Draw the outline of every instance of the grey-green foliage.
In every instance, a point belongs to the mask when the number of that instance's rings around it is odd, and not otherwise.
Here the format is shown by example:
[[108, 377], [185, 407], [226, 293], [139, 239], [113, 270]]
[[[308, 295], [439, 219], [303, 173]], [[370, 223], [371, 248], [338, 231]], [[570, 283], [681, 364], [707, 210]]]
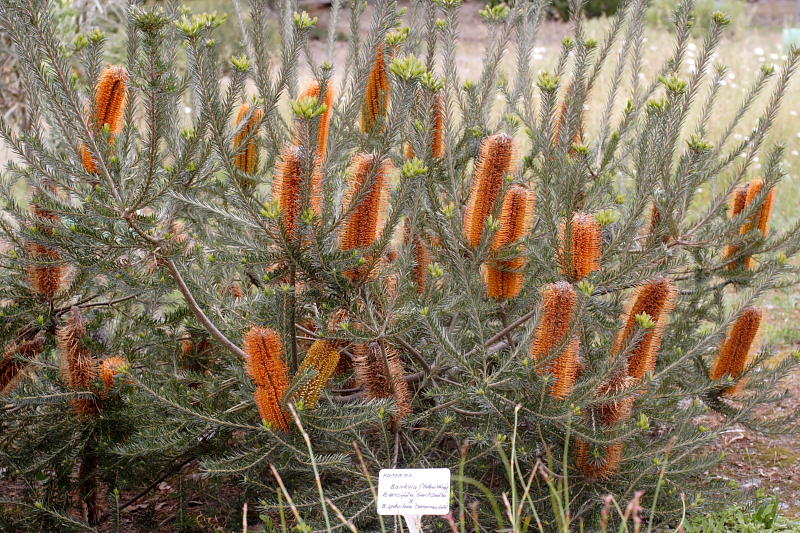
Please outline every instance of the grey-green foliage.
[[[728, 18], [715, 14], [691, 76], [677, 80], [691, 31], [692, 2], [680, 2], [674, 14], [676, 41], [654, 80], [639, 80], [645, 1], [633, 0], [613, 18], [603, 39], [590, 39], [577, 15], [554, 72], [537, 74], [530, 53], [546, 8], [536, 1], [484, 11], [490, 34], [479, 79], [466, 81], [456, 65], [460, 0], [421, 0], [413, 5], [413, 34], [405, 40], [394, 31], [404, 18], [393, 1], [349, 2], [353, 25], [345, 64], [325, 64], [310, 51], [311, 19], [296, 16], [294, 3], [251, 0], [247, 37], [235, 69], [219, 52], [218, 17], [189, 15], [174, 7], [131, 6], [128, 15], [127, 67], [131, 73], [125, 129], [112, 142], [87, 118], [93, 87], [103, 66], [103, 37], [94, 33], [75, 50], [55, 38], [46, 0], [0, 0], [0, 28], [11, 36], [27, 74], [35, 126], [19, 133], [0, 123], [0, 133], [17, 156], [3, 174], [2, 232], [8, 244], [0, 259], [0, 336], [6, 343], [41, 330], [53, 335], [70, 306], [81, 307], [89, 318], [93, 354], [123, 354], [131, 363], [128, 380], [113, 396], [113, 406], [91, 421], [63, 415], [70, 393], [60, 379], [53, 342], [31, 365], [39, 379], [21, 383], [4, 406], [2, 461], [25, 480], [42, 472], [57, 474], [61, 492], [41, 509], [29, 504], [49, 494], [30, 484], [26, 523], [46, 527], [67, 514], [70, 468], [56, 442], [73, 442], [97, 423], [103, 472], [130, 464], [125, 477], [106, 476], [109, 487], [143, 487], [172, 464], [196, 458], [206, 474], [242, 484], [271, 513], [279, 499], [268, 465], [275, 464], [310, 524], [323, 524], [312, 466], [335, 505], [366, 530], [378, 527], [356, 448], [373, 476], [384, 467], [458, 466], [497, 493], [508, 490], [494, 446], [514, 430], [518, 410], [517, 459], [526, 464], [542, 459], [555, 474], [570, 474], [570, 517], [592, 525], [608, 491], [625, 501], [643, 489], [647, 509], [663, 472], [655, 522], [669, 522], [682, 511], [739, 496], [708, 472], [719, 459], [705, 451], [730, 424], [742, 423], [764, 431], [794, 430], [795, 418], [760, 420], [754, 410], [784, 398], [778, 383], [795, 361], [763, 366], [772, 353], [766, 346], [745, 373], [748, 396], [731, 401], [707, 375], [718, 345], [741, 309], [763, 300], [767, 291], [795, 284], [800, 225], [739, 235], [739, 227], [760, 208], [764, 195], [731, 221], [725, 207], [734, 187], [753, 177], [756, 156], [766, 161], [762, 174], [768, 187], [780, 186], [782, 148], [763, 145], [800, 57], [795, 49], [783, 65], [759, 72], [751, 94], [771, 92], [765, 107], [755, 110], [750, 96], [720, 136], [709, 132], [720, 108], [735, 104], [717, 98], [722, 69], [713, 58]], [[298, 430], [279, 433], [260, 422], [239, 347], [244, 332], [255, 323], [280, 331], [292, 369], [315, 337], [336, 339], [349, 359], [355, 346], [376, 341], [399, 351], [413, 395], [413, 413], [398, 423], [393, 399], [368, 399], [348, 370], [333, 379], [317, 409], [298, 411], [314, 447], [314, 462]], [[525, 283], [521, 296], [501, 303], [487, 298], [481, 267], [491, 255], [492, 226], [476, 250], [464, 242], [463, 217], [480, 140], [500, 130], [513, 136], [518, 163], [508, 181], [533, 186], [538, 198], [534, 228], [521, 247], [498, 251], [505, 258], [526, 254]], [[571, 329], [580, 338], [585, 369], [569, 397], [553, 399], [546, 372], [529, 358], [532, 331], [539, 320], [541, 287], [564, 277], [558, 257], [562, 220], [579, 211], [604, 214], [602, 268], [578, 287], [579, 301]], [[658, 276], [670, 277], [681, 290], [652, 376], [629, 392], [636, 398], [633, 418], [609, 429], [596, 422], [594, 407], [621, 397], [597, 392], [625, 363], [608, 355], [625, 301], [637, 285]], [[335, 82], [337, 92], [324, 171], [321, 215], [304, 209], [293, 239], [270, 191], [280, 150], [303, 130], [301, 197], [309, 199], [319, 121], [291, 117], [283, 103], [298, 96], [304, 65], [323, 86]], [[340, 251], [338, 238], [347, 213], [341, 205], [349, 161], [358, 150], [390, 158], [404, 171], [395, 176], [382, 238], [367, 250]], [[392, 109], [370, 136], [360, 132], [358, 118], [373, 58], [391, 33], [396, 60], [415, 54], [433, 77], [396, 64], [391, 74]], [[55, 248], [76, 272], [66, 292], [49, 301], [33, 294], [27, 281], [30, 242]], [[622, 470], [607, 481], [591, 480], [561, 458], [566, 432], [597, 447], [625, 443]], [[238, 105], [253, 98], [264, 113], [257, 127], [261, 164], [255, 175], [246, 175], [235, 165]], [[401, 239], [403, 221], [430, 245], [434, 263], [423, 292], [415, 286], [413, 243]], [[445, 156], [433, 159], [431, 111], [439, 95], [445, 120]], [[583, 131], [585, 99], [596, 91], [606, 96], [598, 131]], [[34, 203], [58, 216], [48, 223], [34, 217], [13, 191], [19, 182], [38, 192]], [[736, 144], [731, 137], [749, 111], [760, 116], [747, 140]], [[98, 174], [87, 174], [81, 162], [81, 144], [99, 157]], [[728, 269], [728, 264], [746, 254], [759, 257], [756, 270]], [[342, 274], [364, 264], [375, 264], [374, 274], [357, 282]], [[725, 415], [711, 430], [696, 421], [711, 409]], [[282, 21], [280, 49], [269, 49], [273, 21]], [[347, 323], [329, 330], [329, 316], [345, 308]], [[713, 185], [718, 195], [703, 204], [696, 190]], [[534, 485], [532, 501], [547, 497], [547, 487]], [[648, 232], [652, 204], [662, 216]], [[738, 255], [723, 257], [727, 243], [738, 245]], [[408, 143], [419, 161], [404, 160]], [[363, 17], [371, 17], [368, 31], [359, 31]], [[291, 392], [311, 375], [295, 377]], [[561, 144], [551, 134], [559, 121]]]

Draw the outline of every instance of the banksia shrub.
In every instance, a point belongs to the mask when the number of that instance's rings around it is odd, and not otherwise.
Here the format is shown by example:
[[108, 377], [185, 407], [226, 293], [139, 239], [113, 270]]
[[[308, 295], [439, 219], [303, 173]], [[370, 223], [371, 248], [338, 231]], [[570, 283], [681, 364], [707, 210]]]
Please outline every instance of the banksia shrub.
[[[77, 308], [73, 308], [66, 323], [57, 330], [57, 342], [61, 358], [61, 369], [64, 382], [67, 387], [78, 392], [92, 392], [95, 378], [97, 377], [97, 362], [81, 338], [86, 334], [86, 322]], [[73, 406], [76, 412], [81, 415], [96, 415], [99, 411], [99, 404], [95, 398], [78, 398], [73, 401]]]
[[311, 409], [317, 406], [322, 390], [335, 371], [339, 362], [340, 356], [339, 350], [335, 343], [327, 340], [317, 340], [312, 344], [299, 368], [300, 374], [305, 370], [314, 370], [318, 373], [302, 386], [297, 393], [298, 400], [303, 400], [306, 406]]
[[563, 281], [545, 286], [542, 292], [542, 306], [539, 321], [534, 333], [531, 350], [533, 360], [540, 363], [547, 359], [554, 358], [542, 367], [554, 378], [550, 393], [556, 398], [562, 399], [571, 393], [577, 377], [580, 344], [576, 334], [567, 339], [572, 323], [577, 302], [577, 295], [571, 284]]
[[278, 333], [269, 328], [254, 326], [244, 335], [244, 351], [247, 355], [247, 371], [256, 387], [255, 394], [255, 401], [262, 419], [271, 424], [275, 428], [282, 431], [288, 430], [288, 419], [282, 408], [284, 397], [289, 385], [288, 369], [283, 357], [283, 345]]
[[[303, 208], [303, 167], [300, 148], [293, 145], [288, 145], [281, 150], [280, 159], [276, 165], [275, 180], [273, 186], [273, 195], [283, 215], [284, 226], [289, 237], [293, 239], [297, 237], [298, 225]], [[321, 213], [322, 198], [322, 178], [320, 168], [316, 165], [312, 172], [309, 187], [309, 206], [318, 217]]]
[[385, 56], [383, 46], [379, 46], [369, 76], [361, 109], [361, 128], [364, 133], [370, 133], [377, 125], [385, 120], [389, 108], [391, 93]]
[[[332, 80], [327, 82], [324, 98], [320, 100], [320, 85], [317, 80], [313, 80], [307, 88], [300, 95], [298, 99], [317, 98], [320, 104], [325, 104], [326, 110], [320, 115], [319, 122], [319, 128], [317, 140], [316, 153], [317, 157], [324, 159], [327, 152], [327, 146], [330, 128], [330, 122], [333, 110], [334, 95], [334, 89]], [[300, 145], [303, 140], [301, 134], [298, 130], [295, 135], [295, 142]]]
[[486, 138], [482, 141], [479, 154], [474, 173], [469, 197], [464, 217], [464, 232], [468, 245], [474, 248], [480, 245], [487, 217], [493, 213], [498, 198], [502, 190], [505, 178], [511, 168], [513, 153], [513, 139], [506, 134], [500, 133]]
[[675, 304], [677, 290], [672, 281], [666, 278], [659, 278], [647, 282], [637, 288], [629, 301], [623, 320], [624, 325], [615, 338], [612, 348], [612, 355], [618, 355], [628, 348], [628, 344], [632, 339], [637, 328], [637, 316], [646, 313], [653, 321], [655, 325], [645, 333], [628, 355], [627, 364], [627, 371], [628, 375], [640, 381], [647, 373], [652, 373], [656, 366], [656, 360], [664, 332]]
[[[531, 227], [535, 205], [535, 193], [523, 185], [513, 185], [507, 192], [502, 205], [499, 228], [494, 237], [491, 248], [493, 252], [504, 249], [527, 236]], [[524, 274], [522, 270], [528, 262], [521, 249], [520, 255], [510, 260], [493, 260], [488, 263], [486, 283], [489, 297], [497, 299], [509, 299], [517, 297], [521, 291], [524, 281]]]
[[[733, 378], [739, 378], [744, 372], [752, 359], [754, 344], [762, 321], [763, 311], [758, 308], [751, 307], [742, 312], [730, 328], [720, 348], [716, 359], [710, 373], [710, 378], [715, 381], [721, 380], [726, 376]], [[741, 381], [736, 386], [728, 388], [724, 393], [732, 395], [742, 391], [745, 382]]]
[[572, 218], [571, 231], [567, 231], [566, 223], [562, 224], [561, 230], [563, 246], [560, 259], [563, 272], [573, 280], [578, 281], [601, 268], [602, 240], [602, 228], [594, 216], [587, 213], [575, 213]]
[[[108, 66], [101, 74], [95, 89], [95, 122], [98, 128], [103, 129], [107, 123], [113, 143], [113, 136], [120, 133], [123, 127], [127, 97], [128, 71], [122, 66]], [[97, 164], [87, 146], [82, 144], [82, 160], [85, 170], [90, 173], [96, 174], [98, 170]]]
[[[233, 139], [233, 147], [235, 155], [235, 165], [242, 172], [248, 175], [255, 174], [258, 169], [258, 140], [257, 138], [258, 128], [263, 119], [263, 109], [258, 108], [253, 111], [251, 105], [246, 102], [241, 104], [235, 123], [238, 131]], [[249, 185], [254, 185], [253, 181], [246, 183]], [[241, 123], [247, 118], [246, 124]]]
[[29, 359], [37, 356], [43, 351], [45, 343], [45, 337], [43, 333], [39, 333], [34, 338], [24, 341], [11, 343], [4, 351], [2, 359], [0, 359], [0, 398], [10, 393], [24, 376], [28, 363], [16, 357], [19, 356]]

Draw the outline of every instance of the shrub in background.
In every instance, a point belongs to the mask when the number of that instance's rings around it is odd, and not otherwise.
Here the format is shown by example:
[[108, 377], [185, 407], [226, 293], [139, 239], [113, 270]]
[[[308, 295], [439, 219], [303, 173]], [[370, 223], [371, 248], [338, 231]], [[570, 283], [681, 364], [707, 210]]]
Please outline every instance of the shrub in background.
[[[605, 494], [639, 502], [650, 524], [672, 524], [683, 511], [746, 498], [707, 472], [719, 459], [706, 450], [734, 422], [773, 432], [794, 429], [794, 417], [759, 421], [754, 409], [785, 398], [778, 385], [796, 360], [768, 366], [769, 346], [759, 351], [754, 329], [769, 318], [758, 308], [765, 292], [797, 283], [791, 259], [800, 249], [800, 224], [766, 230], [772, 198], [780, 201], [782, 147], [764, 145], [800, 56], [795, 49], [780, 67], [762, 67], [729, 123], [714, 131], [725, 68], [711, 62], [729, 18], [714, 13], [693, 74], [681, 79], [678, 69], [693, 27], [693, 3], [681, 2], [673, 13], [676, 45], [653, 80], [639, 80], [646, 2], [634, 0], [619, 11], [601, 41], [586, 36], [581, 16], [575, 16], [555, 71], [532, 74], [533, 35], [547, 13], [541, 2], [489, 6], [479, 11], [491, 37], [478, 80], [462, 80], [455, 59], [461, 4], [458, 0], [425, 0], [406, 14], [391, 0], [375, 2], [369, 31], [359, 31], [365, 4], [353, 4], [348, 59], [340, 66], [312, 55], [307, 44], [317, 19], [281, 8], [281, 49], [269, 52], [269, 2], [254, 0], [241, 56], [221, 57], [217, 15], [191, 15], [174, 7], [130, 7], [126, 65], [107, 70], [102, 33], [78, 38], [71, 51], [57, 39], [45, 1], [0, 0], [0, 28], [12, 38], [30, 83], [35, 127], [18, 133], [0, 122], [0, 134], [18, 156], [3, 173], [0, 339], [4, 342], [1, 464], [26, 490], [21, 498], [1, 501], [8, 528], [89, 530], [108, 519], [103, 500], [119, 490], [138, 491], [192, 461], [205, 474], [237, 487], [277, 519], [283, 499], [272, 474], [280, 471], [288, 492], [311, 528], [329, 527], [332, 506], [362, 529], [378, 529], [369, 480], [382, 467], [448, 466], [478, 483], [465, 485], [453, 505], [463, 531], [472, 519], [472, 504], [490, 493], [528, 494], [531, 502], [553, 497], [547, 479], [557, 479], [565, 502], [534, 517], [547, 529], [602, 522]], [[512, 433], [514, 462], [547, 466], [546, 477], [503, 476], [505, 447]], [[585, 99], [597, 90], [606, 98], [598, 131], [586, 130]], [[731, 137], [748, 111], [760, 117], [744, 142]], [[725, 416], [714, 430], [697, 425], [697, 417], [714, 410]], [[11, 192], [19, 182], [35, 192], [28, 206]], [[712, 182], [721, 193], [701, 203], [696, 192]], [[500, 527], [503, 519], [479, 512], [481, 527]], [[733, 209], [738, 186], [760, 180]], [[329, 47], [341, 5], [334, 0]], [[760, 109], [752, 109], [759, 93], [772, 93]], [[603, 71], [611, 70], [609, 86], [597, 86]], [[331, 504], [319, 506], [321, 486]]]

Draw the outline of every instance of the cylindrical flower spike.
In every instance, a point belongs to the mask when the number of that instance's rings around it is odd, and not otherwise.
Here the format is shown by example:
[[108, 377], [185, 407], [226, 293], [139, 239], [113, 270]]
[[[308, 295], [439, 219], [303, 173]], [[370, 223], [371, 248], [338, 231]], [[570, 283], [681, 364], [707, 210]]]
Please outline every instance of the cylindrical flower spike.
[[582, 440], [576, 440], [576, 465], [586, 476], [594, 479], [605, 480], [609, 479], [615, 475], [619, 470], [621, 465], [624, 453], [624, 443], [615, 443], [608, 446], [595, 456], [592, 450], [592, 444]]
[[45, 334], [39, 333], [32, 339], [23, 342], [10, 344], [4, 351], [2, 359], [0, 359], [0, 398], [10, 393], [23, 378], [28, 364], [15, 356], [21, 356], [29, 359], [35, 357], [44, 350], [45, 340]]
[[[250, 175], [256, 173], [258, 166], [258, 145], [255, 136], [257, 133], [257, 128], [263, 118], [264, 114], [263, 109], [258, 108], [251, 113], [251, 105], [245, 101], [240, 107], [236, 120], [236, 124], [238, 131], [233, 140], [233, 147], [235, 154], [235, 163], [238, 169], [244, 173]], [[249, 116], [247, 123], [243, 126], [241, 125], [244, 119]], [[246, 146], [242, 144], [246, 142]]]
[[383, 46], [379, 46], [376, 55], [368, 80], [361, 111], [361, 128], [364, 133], [370, 133], [377, 125], [385, 120], [389, 108], [391, 92]]
[[[340, 233], [339, 248], [343, 251], [367, 248], [372, 245], [382, 236], [386, 213], [388, 208], [390, 174], [395, 168], [389, 158], [379, 162], [374, 154], [358, 153], [353, 158], [343, 202], [343, 212], [345, 216]], [[370, 273], [359, 268], [358, 271], [350, 271], [346, 274], [353, 279], [361, 279]]]
[[[507, 192], [502, 205], [499, 228], [494, 237], [491, 248], [494, 252], [501, 250], [523, 239], [530, 231], [532, 224], [536, 198], [535, 193], [523, 185], [513, 185]], [[490, 261], [487, 265], [486, 282], [489, 297], [497, 299], [509, 299], [517, 297], [521, 291], [524, 281], [524, 275], [522, 271], [527, 263], [527, 259], [520, 248], [519, 256], [509, 260]]]
[[677, 289], [670, 279], [662, 277], [646, 282], [636, 289], [628, 304], [626, 312], [623, 316], [623, 328], [618, 332], [612, 345], [612, 355], [618, 355], [624, 351], [637, 329], [637, 316], [646, 313], [651, 318], [655, 325], [646, 332], [629, 354], [627, 362], [627, 374], [637, 380], [641, 380], [645, 375], [655, 370], [657, 357], [664, 331], [669, 320], [669, 316], [674, 308], [677, 295]]
[[318, 403], [322, 390], [336, 369], [340, 358], [340, 353], [338, 348], [334, 342], [325, 340], [317, 340], [312, 344], [299, 368], [300, 372], [309, 369], [315, 370], [317, 374], [302, 386], [299, 390], [297, 394], [298, 399], [302, 399], [309, 409], [313, 409]]
[[[754, 343], [760, 327], [763, 316], [763, 310], [752, 307], [744, 310], [734, 322], [720, 348], [719, 353], [710, 373], [711, 380], [719, 380], [726, 376], [737, 378], [745, 371], [752, 358]], [[741, 391], [745, 384], [741, 380], [737, 385], [726, 390], [724, 394], [735, 394]]]
[[578, 281], [601, 268], [602, 238], [602, 228], [594, 216], [587, 213], [575, 213], [572, 218], [571, 232], [568, 236], [565, 222], [561, 229], [563, 246], [560, 259], [562, 271], [565, 275], [569, 275], [573, 281]]
[[[81, 339], [86, 334], [86, 324], [78, 308], [73, 308], [65, 325], [61, 326], [56, 333], [57, 343], [61, 356], [61, 366], [63, 379], [67, 387], [75, 391], [82, 392], [92, 391], [94, 380], [97, 375], [97, 362]], [[73, 407], [79, 415], [94, 415], [99, 412], [100, 406], [96, 398], [78, 398], [73, 401]]]
[[412, 411], [412, 396], [405, 378], [405, 371], [399, 355], [393, 347], [384, 344], [386, 363], [392, 391], [397, 407], [397, 414], [395, 418], [395, 422], [403, 419], [409, 415]]
[[[768, 191], [759, 210], [741, 229], [741, 233], [745, 234], [756, 228], [759, 230], [763, 237], [768, 237], [770, 221], [774, 202], [775, 188]], [[747, 190], [746, 205], [750, 206], [762, 192], [764, 188], [765, 184], [764, 180], [759, 178], [751, 181]], [[754, 269], [754, 260], [752, 256], [746, 256], [743, 261], [744, 267], [749, 270]]]
[[100, 362], [100, 377], [104, 384], [106, 393], [113, 388], [116, 376], [126, 367], [128, 366], [128, 362], [125, 358], [118, 356], [111, 356], [104, 359]]
[[[61, 260], [61, 254], [53, 248], [30, 240], [26, 246], [28, 254], [37, 263], [27, 266], [27, 277], [32, 291], [51, 299], [66, 288], [69, 266]], [[42, 207], [35, 201], [36, 195], [35, 193], [29, 207], [34, 216], [44, 222], [53, 223], [59, 221], [61, 217]], [[36, 224], [36, 229], [45, 235], [52, 236], [54, 231], [49, 226]]]
[[[440, 159], [444, 156], [445, 148], [444, 140], [445, 128], [445, 118], [443, 101], [441, 95], [437, 94], [435, 97], [431, 113], [432, 128], [431, 147], [431, 157], [434, 159]], [[405, 153], [406, 159], [412, 159], [416, 156], [412, 145], [407, 143]]]
[[[317, 158], [325, 159], [330, 127], [330, 122], [333, 109], [334, 93], [334, 89], [332, 81], [327, 81], [324, 100], [318, 100], [320, 104], [326, 104], [326, 109], [319, 118], [319, 129], [317, 141]], [[320, 99], [320, 83], [314, 79], [300, 96], [299, 99], [312, 98]], [[295, 135], [295, 144], [301, 144], [303, 139], [298, 130]]]
[[[297, 236], [298, 222], [302, 213], [303, 191], [303, 169], [300, 147], [293, 145], [288, 145], [281, 151], [279, 160], [276, 167], [273, 189], [273, 197], [277, 200], [278, 206], [283, 214], [283, 221], [288, 235], [292, 240]], [[322, 194], [322, 185], [321, 166], [315, 165], [309, 185], [309, 206], [317, 216], [321, 216]]]
[[413, 269], [414, 271], [414, 280], [417, 287], [418, 293], [422, 294], [426, 288], [428, 275], [428, 267], [431, 263], [431, 253], [424, 239], [417, 235], [412, 235], [410, 221], [407, 219], [404, 228], [404, 244], [411, 244], [414, 261]]
[[[107, 66], [100, 76], [95, 91], [95, 120], [98, 127], [103, 128], [107, 123], [113, 143], [113, 136], [122, 131], [124, 120], [125, 108], [127, 101], [127, 92], [128, 72], [123, 66]], [[86, 171], [93, 174], [98, 173], [97, 165], [87, 146], [82, 145], [81, 150], [82, 163]]]
[[[553, 138], [553, 142], [557, 147], [561, 141], [562, 131], [566, 124], [568, 108], [568, 101], [574, 97], [575, 89], [574, 85], [572, 82], [565, 90], [564, 100], [562, 104], [558, 118], [554, 127]], [[581, 112], [581, 120], [574, 133], [572, 142], [578, 144], [582, 143], [584, 112]]]
[[356, 384], [365, 390], [369, 399], [386, 398], [392, 395], [391, 385], [380, 353], [380, 348], [377, 342], [373, 342], [368, 344], [363, 343], [356, 344], [351, 348], [354, 356], [353, 363]]
[[544, 367], [544, 371], [552, 374], [554, 381], [550, 393], [557, 398], [563, 398], [569, 395], [576, 381], [579, 362], [579, 340], [576, 335], [567, 340], [577, 302], [577, 295], [571, 284], [563, 281], [545, 286], [542, 291], [542, 306], [541, 315], [534, 333], [531, 350], [533, 361], [538, 362], [554, 357], [553, 362]]
[[505, 178], [511, 168], [513, 153], [513, 141], [510, 136], [501, 133], [486, 138], [482, 141], [464, 218], [464, 231], [467, 242], [473, 249], [480, 245], [487, 217], [494, 212], [496, 202], [502, 189]]
[[282, 402], [289, 385], [288, 369], [283, 356], [283, 345], [279, 336], [274, 330], [264, 327], [253, 326], [244, 336], [244, 351], [248, 354], [247, 367], [248, 373], [256, 386], [255, 401], [262, 419], [280, 431], [286, 431], [289, 426], [287, 417], [282, 408]]

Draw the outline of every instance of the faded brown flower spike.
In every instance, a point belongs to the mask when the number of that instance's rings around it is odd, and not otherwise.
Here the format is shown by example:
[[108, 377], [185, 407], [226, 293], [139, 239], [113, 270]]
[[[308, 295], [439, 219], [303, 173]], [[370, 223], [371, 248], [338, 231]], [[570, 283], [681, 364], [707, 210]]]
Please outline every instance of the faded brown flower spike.
[[479, 246], [483, 235], [486, 219], [494, 211], [496, 202], [502, 189], [505, 178], [511, 168], [513, 153], [513, 139], [505, 134], [501, 133], [486, 138], [482, 141], [464, 218], [464, 231], [467, 242], [471, 247], [475, 248]]
[[[564, 398], [570, 394], [577, 378], [579, 351], [579, 340], [576, 335], [566, 341], [566, 336], [569, 332], [577, 302], [577, 295], [571, 284], [563, 281], [545, 286], [542, 291], [542, 303], [541, 316], [534, 333], [531, 349], [532, 358], [536, 362], [555, 357], [550, 363], [543, 367], [544, 371], [552, 374], [554, 381], [550, 393], [557, 398]], [[563, 350], [559, 355], [558, 350]]]
[[[67, 387], [78, 392], [92, 391], [94, 379], [97, 375], [97, 362], [83, 342], [82, 338], [86, 333], [86, 323], [78, 308], [72, 308], [65, 324], [59, 328], [56, 333], [58, 346], [61, 357], [62, 376]], [[80, 398], [73, 400], [73, 407], [79, 415], [94, 415], [99, 412], [100, 406], [96, 398]]]
[[636, 316], [646, 312], [656, 325], [647, 331], [630, 353], [627, 362], [627, 374], [637, 380], [641, 380], [647, 373], [651, 373], [655, 370], [657, 357], [664, 331], [669, 320], [669, 316], [674, 308], [678, 291], [670, 279], [661, 277], [647, 282], [637, 288], [628, 304], [627, 310], [623, 317], [624, 326], [617, 334], [612, 345], [612, 355], [618, 355], [624, 351], [637, 328], [637, 321]]
[[[711, 380], [720, 380], [726, 376], [737, 378], [745, 371], [752, 358], [754, 343], [760, 327], [763, 316], [763, 310], [753, 307], [744, 310], [730, 328], [726, 337], [720, 347], [719, 353], [710, 373]], [[725, 394], [732, 395], [742, 391], [745, 382], [740, 381], [737, 385], [726, 390]]]
[[566, 224], [562, 225], [561, 231], [562, 235], [562, 241], [567, 241], [562, 252], [561, 263], [563, 273], [568, 273], [573, 281], [578, 281], [586, 277], [592, 272], [599, 270], [602, 250], [602, 228], [593, 215], [586, 213], [575, 213], [572, 218], [571, 233], [567, 238]]
[[4, 351], [3, 356], [0, 360], [0, 398], [10, 393], [22, 379], [28, 366], [26, 362], [16, 357], [19, 356], [29, 359], [37, 356], [43, 351], [45, 343], [45, 334], [41, 332], [32, 339], [18, 343], [11, 343]]
[[[530, 231], [533, 219], [536, 197], [533, 191], [522, 185], [513, 185], [507, 192], [502, 205], [499, 228], [494, 237], [491, 248], [493, 252], [503, 249], [523, 239]], [[490, 261], [487, 265], [486, 283], [489, 297], [497, 299], [509, 299], [517, 297], [520, 293], [524, 282], [524, 275], [522, 271], [527, 263], [527, 258], [523, 255], [524, 251], [520, 245], [519, 256], [509, 260]]]
[[285, 432], [288, 428], [288, 420], [282, 408], [282, 402], [289, 385], [288, 369], [283, 356], [283, 345], [279, 336], [274, 330], [264, 327], [253, 326], [244, 336], [244, 351], [248, 354], [247, 367], [248, 373], [256, 386], [255, 401], [262, 419], [267, 422], [271, 423], [274, 428]]
[[376, 125], [385, 120], [389, 106], [391, 93], [383, 46], [379, 46], [376, 55], [368, 80], [361, 111], [361, 128], [364, 133], [369, 133], [374, 129]]
[[[120, 133], [123, 128], [125, 108], [127, 101], [127, 92], [128, 72], [123, 66], [107, 66], [101, 74], [95, 92], [95, 118], [97, 126], [102, 129], [108, 123], [112, 143], [113, 136]], [[96, 162], [86, 145], [82, 145], [81, 152], [83, 166], [87, 172], [94, 174], [98, 171]]]
[[368, 344], [364, 343], [360, 343], [353, 345], [352, 350], [354, 356], [353, 363], [356, 384], [365, 390], [368, 398], [386, 398], [392, 396], [392, 391], [378, 343], [374, 342]]
[[595, 456], [592, 451], [592, 444], [582, 440], [576, 440], [576, 464], [581, 471], [589, 477], [602, 480], [606, 480], [612, 477], [619, 471], [624, 452], [624, 443], [615, 443], [608, 446]]

